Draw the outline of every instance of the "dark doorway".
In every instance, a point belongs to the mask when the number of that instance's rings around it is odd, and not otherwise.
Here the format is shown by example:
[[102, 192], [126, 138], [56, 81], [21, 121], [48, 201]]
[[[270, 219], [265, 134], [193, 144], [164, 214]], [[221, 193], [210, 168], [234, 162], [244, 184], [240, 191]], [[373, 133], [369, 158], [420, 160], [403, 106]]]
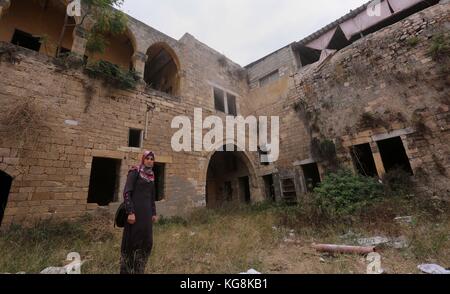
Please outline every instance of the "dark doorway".
[[118, 176], [120, 172], [120, 160], [104, 158], [93, 158], [90, 180], [88, 199], [88, 203], [96, 203], [100, 206], [106, 206], [118, 199]]
[[263, 177], [264, 182], [265, 186], [266, 199], [275, 202], [276, 200], [276, 198], [274, 188], [274, 184], [273, 175], [268, 175]]
[[239, 180], [239, 187], [241, 196], [243, 201], [248, 204], [251, 202], [251, 195], [250, 190], [249, 177], [240, 177]]
[[293, 204], [297, 203], [297, 195], [295, 186], [294, 179], [288, 178], [290, 179], [283, 179], [282, 182], [282, 193], [283, 201], [284, 201], [288, 204]]
[[165, 164], [157, 163], [155, 163], [153, 170], [154, 170], [155, 176], [155, 183], [156, 197], [156, 201], [160, 201], [164, 199], [164, 189], [165, 169]]
[[30, 49], [31, 50], [39, 52], [41, 45], [40, 38], [38, 37], [34, 37], [34, 36], [30, 34], [16, 29], [13, 36], [11, 43], [15, 45]]
[[302, 165], [302, 168], [305, 180], [307, 192], [313, 192], [313, 191], [321, 182], [320, 173], [318, 168], [317, 163], [310, 163], [312, 164]]
[[228, 181], [227, 180], [224, 184], [224, 190], [225, 198], [227, 202], [231, 202], [233, 199], [233, 195], [232, 182]]
[[224, 146], [213, 154], [210, 160], [208, 167], [206, 181], [206, 203], [208, 208], [219, 208], [228, 202], [232, 201], [238, 203], [245, 203], [244, 201], [250, 201], [250, 185], [246, 183], [250, 178], [250, 173], [246, 161], [246, 155], [240, 151], [236, 151], [238, 147], [234, 146], [228, 146], [230, 151], [225, 151], [227, 146]]
[[370, 177], [374, 177], [378, 176], [378, 174], [372, 152], [371, 147], [369, 143], [366, 144], [356, 145], [351, 148], [351, 154], [354, 165], [356, 169], [361, 175]]
[[10, 189], [12, 184], [13, 178], [4, 172], [0, 170], [0, 226], [1, 226], [6, 208], [8, 200]]
[[412, 169], [402, 141], [400, 137], [379, 141], [377, 143], [384, 166], [386, 172], [389, 172], [398, 168], [404, 169], [404, 171], [413, 175]]

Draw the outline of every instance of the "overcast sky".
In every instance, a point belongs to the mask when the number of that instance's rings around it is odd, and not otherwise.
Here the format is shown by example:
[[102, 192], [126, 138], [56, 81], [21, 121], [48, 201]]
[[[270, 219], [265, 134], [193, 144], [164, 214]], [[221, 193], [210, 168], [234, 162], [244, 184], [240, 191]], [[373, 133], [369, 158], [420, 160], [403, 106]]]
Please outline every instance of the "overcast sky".
[[188, 32], [204, 43], [225, 55], [241, 65], [246, 65], [294, 41], [298, 41], [368, 1], [363, 0], [246, 0], [126, 0], [122, 10], [139, 20], [176, 39], [181, 38], [184, 33]]

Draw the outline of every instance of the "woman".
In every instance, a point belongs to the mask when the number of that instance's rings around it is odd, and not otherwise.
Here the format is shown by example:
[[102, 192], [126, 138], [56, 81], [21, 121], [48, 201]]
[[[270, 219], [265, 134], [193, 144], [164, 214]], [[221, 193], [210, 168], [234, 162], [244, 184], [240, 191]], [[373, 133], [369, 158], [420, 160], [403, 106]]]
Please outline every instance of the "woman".
[[124, 191], [124, 200], [128, 216], [128, 220], [124, 228], [121, 249], [121, 265], [120, 270], [121, 274], [144, 274], [146, 265], [152, 249], [153, 243], [153, 235], [152, 224], [157, 221], [155, 202], [155, 176], [153, 170], [155, 157], [154, 153], [150, 151], [146, 151], [143, 156], [140, 165], [133, 168], [129, 171]]

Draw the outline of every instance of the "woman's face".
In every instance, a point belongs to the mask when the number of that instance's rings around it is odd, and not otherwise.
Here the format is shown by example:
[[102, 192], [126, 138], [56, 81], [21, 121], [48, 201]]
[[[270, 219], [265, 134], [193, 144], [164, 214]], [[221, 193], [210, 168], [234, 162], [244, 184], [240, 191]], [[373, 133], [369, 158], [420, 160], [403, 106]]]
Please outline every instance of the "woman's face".
[[150, 156], [144, 159], [144, 165], [147, 167], [153, 167], [154, 165], [154, 158], [151, 156]]

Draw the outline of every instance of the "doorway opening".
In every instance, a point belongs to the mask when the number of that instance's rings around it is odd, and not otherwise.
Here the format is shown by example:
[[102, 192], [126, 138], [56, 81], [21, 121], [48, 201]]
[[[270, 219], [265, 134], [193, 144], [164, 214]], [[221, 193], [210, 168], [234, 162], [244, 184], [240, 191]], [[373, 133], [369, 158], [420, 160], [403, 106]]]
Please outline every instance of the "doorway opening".
[[267, 175], [263, 177], [265, 187], [265, 191], [266, 199], [270, 201], [275, 202], [276, 200], [274, 185], [273, 175]]
[[6, 208], [8, 201], [10, 191], [12, 184], [13, 178], [6, 173], [2, 171], [0, 171], [0, 226], [1, 226]]
[[379, 141], [377, 143], [383, 163], [386, 173], [399, 168], [412, 175], [414, 174], [412, 169], [402, 141], [400, 137], [395, 137], [395, 138]]
[[354, 165], [356, 169], [361, 175], [370, 177], [374, 177], [378, 176], [378, 174], [372, 152], [370, 144], [366, 143], [367, 144], [363, 144], [352, 146], [351, 150], [351, 154]]
[[118, 201], [118, 194], [119, 178], [121, 161], [116, 159], [100, 158], [94, 157], [92, 164], [89, 188], [88, 197], [88, 203], [96, 203], [100, 206], [107, 206], [111, 203]]
[[317, 163], [310, 163], [312, 164], [302, 165], [302, 168], [305, 180], [307, 192], [313, 192], [316, 187], [318, 187], [321, 182], [320, 172], [319, 171]]
[[245, 202], [246, 204], [250, 204], [251, 200], [249, 177], [247, 176], [245, 177], [240, 177], [239, 180], [239, 186], [241, 198], [241, 202]]

